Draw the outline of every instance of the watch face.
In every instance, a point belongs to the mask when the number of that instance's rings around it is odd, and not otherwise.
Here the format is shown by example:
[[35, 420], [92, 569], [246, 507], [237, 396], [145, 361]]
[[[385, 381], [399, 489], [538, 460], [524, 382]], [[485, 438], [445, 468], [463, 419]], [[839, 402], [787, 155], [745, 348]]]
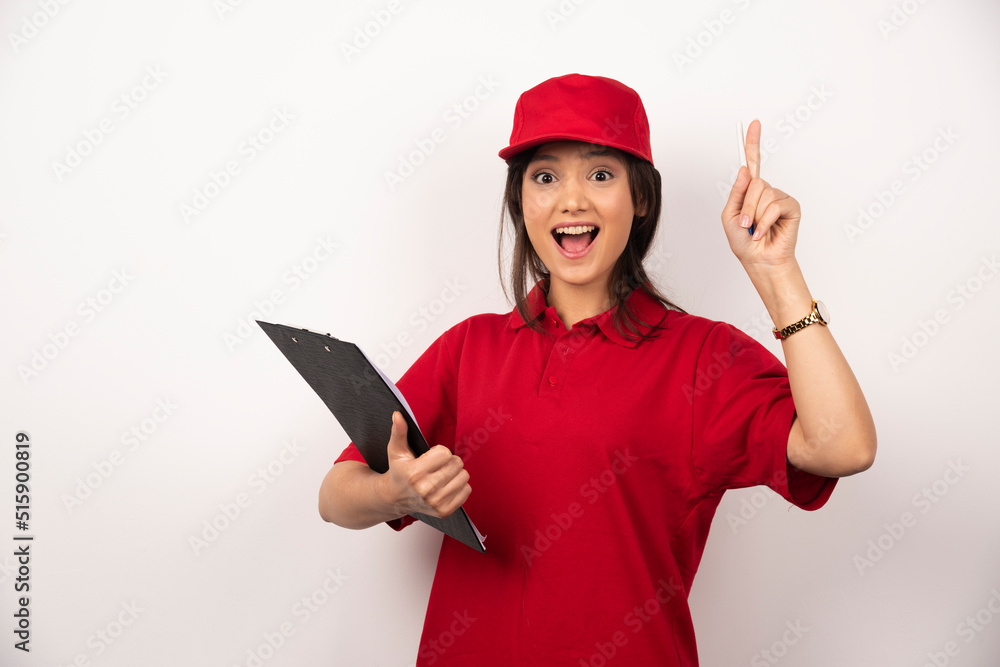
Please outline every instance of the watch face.
[[828, 324], [830, 321], [830, 317], [829, 312], [823, 302], [816, 300], [816, 308], [818, 312], [819, 316], [824, 324]]

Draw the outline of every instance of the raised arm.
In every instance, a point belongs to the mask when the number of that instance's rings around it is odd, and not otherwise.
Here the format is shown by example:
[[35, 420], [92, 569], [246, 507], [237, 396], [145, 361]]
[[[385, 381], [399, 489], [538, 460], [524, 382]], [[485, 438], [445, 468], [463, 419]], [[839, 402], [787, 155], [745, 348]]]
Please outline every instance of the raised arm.
[[[873, 419], [859, 384], [827, 326], [816, 322], [783, 339], [782, 343], [796, 414], [789, 436], [787, 454], [788, 461], [798, 469], [827, 477], [842, 477], [864, 471], [872, 465], [876, 451], [876, 433]], [[742, 264], [766, 307], [774, 324], [779, 330], [801, 320], [813, 311], [813, 299], [794, 254], [801, 213], [798, 201], [759, 178], [761, 127], [756, 119], [749, 126], [746, 138], [747, 167], [741, 167], [722, 214], [722, 222], [732, 250]], [[752, 237], [748, 231], [752, 223], [757, 226]]]

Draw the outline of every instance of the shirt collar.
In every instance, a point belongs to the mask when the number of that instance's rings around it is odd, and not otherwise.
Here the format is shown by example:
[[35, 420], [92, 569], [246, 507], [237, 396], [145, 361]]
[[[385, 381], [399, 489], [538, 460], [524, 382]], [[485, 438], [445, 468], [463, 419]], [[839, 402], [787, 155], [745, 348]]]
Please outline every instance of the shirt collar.
[[[662, 324], [666, 316], [667, 309], [644, 289], [634, 289], [629, 295], [626, 300], [634, 316], [646, 324], [636, 323], [639, 334], [645, 336], [656, 326]], [[577, 322], [576, 327], [585, 325], [598, 327], [608, 339], [624, 347], [634, 347], [639, 340], [630, 340], [618, 331], [614, 323], [614, 316], [617, 306], [613, 307], [599, 314]], [[531, 290], [525, 299], [529, 316], [532, 320], [542, 313], [544, 319], [558, 320], [558, 316], [554, 308], [547, 305], [545, 292], [548, 282], [543, 278]], [[527, 325], [515, 307], [510, 316], [509, 324], [511, 328], [516, 329]]]

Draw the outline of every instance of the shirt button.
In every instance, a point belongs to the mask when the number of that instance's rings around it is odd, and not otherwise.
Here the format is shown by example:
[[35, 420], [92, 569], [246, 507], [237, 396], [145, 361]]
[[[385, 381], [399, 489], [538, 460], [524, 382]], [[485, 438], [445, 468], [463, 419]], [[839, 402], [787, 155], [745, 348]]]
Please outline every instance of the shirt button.
[[550, 385], [556, 385], [558, 381], [557, 377], [553, 376], [550, 376], [548, 380]]

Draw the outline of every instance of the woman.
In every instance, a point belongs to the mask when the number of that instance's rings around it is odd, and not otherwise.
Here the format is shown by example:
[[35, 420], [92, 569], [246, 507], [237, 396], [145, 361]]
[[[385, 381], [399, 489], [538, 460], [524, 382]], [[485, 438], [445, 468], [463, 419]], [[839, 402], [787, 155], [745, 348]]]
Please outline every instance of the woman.
[[602, 665], [613, 659], [624, 665], [697, 665], [696, 642], [686, 599], [723, 491], [765, 483], [795, 505], [810, 510], [824, 505], [839, 478], [870, 467], [876, 448], [873, 420], [860, 389], [809, 292], [793, 254], [800, 213], [798, 202], [759, 178], [760, 123], [751, 123], [746, 138], [747, 167], [741, 168], [721, 216], [729, 242], [767, 307], [781, 339], [788, 370], [763, 347], [731, 326], [684, 313], [660, 296], [641, 267], [658, 225], [661, 182], [652, 162], [646, 113], [636, 92], [612, 79], [574, 74], [547, 80], [519, 97], [510, 145], [499, 153], [509, 163], [504, 205], [515, 239], [511, 284], [517, 307], [508, 315], [479, 314], [446, 331], [398, 381], [428, 441], [439, 444], [415, 459], [406, 446], [404, 420], [394, 413], [387, 474], [375, 474], [349, 445], [325, 479], [320, 492], [320, 515], [342, 526], [359, 529], [385, 521], [398, 530], [412, 521], [411, 512], [445, 517], [464, 504], [488, 538], [485, 556], [449, 538], [442, 543], [417, 665]]

